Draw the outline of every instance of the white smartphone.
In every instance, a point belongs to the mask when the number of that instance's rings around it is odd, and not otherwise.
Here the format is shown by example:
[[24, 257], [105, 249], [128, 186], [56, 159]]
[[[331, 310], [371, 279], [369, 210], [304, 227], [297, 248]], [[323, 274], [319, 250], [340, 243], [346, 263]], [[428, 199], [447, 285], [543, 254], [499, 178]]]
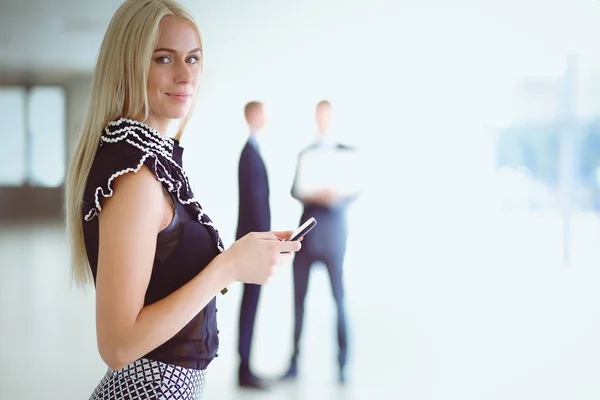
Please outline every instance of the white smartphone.
[[316, 219], [312, 216], [293, 232], [289, 240], [290, 241], [294, 241], [299, 240], [306, 235], [309, 231], [313, 229], [317, 223]]

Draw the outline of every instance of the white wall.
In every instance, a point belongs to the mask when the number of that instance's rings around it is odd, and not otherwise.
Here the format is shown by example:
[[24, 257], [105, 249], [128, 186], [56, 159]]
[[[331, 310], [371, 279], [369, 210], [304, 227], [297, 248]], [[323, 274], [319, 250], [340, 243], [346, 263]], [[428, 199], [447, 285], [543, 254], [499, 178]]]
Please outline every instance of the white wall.
[[[493, 14], [469, 8], [454, 8], [437, 4], [435, 8], [413, 2], [278, 2], [265, 0], [242, 4], [223, 2], [205, 15], [197, 15], [205, 41], [205, 71], [200, 104], [184, 142], [190, 153], [201, 154], [185, 161], [198, 191], [203, 182], [218, 190], [198, 194], [220, 225], [225, 235], [231, 238], [235, 223], [237, 158], [247, 132], [241, 110], [246, 101], [256, 99], [266, 102], [271, 120], [268, 158], [273, 186], [274, 226], [284, 228], [295, 224], [299, 210], [288, 194], [296, 152], [314, 133], [313, 107], [320, 98], [329, 98], [334, 104], [335, 127], [341, 139], [357, 144], [369, 155], [367, 174], [373, 178], [366, 198], [375, 199], [367, 204], [380, 212], [371, 223], [378, 229], [391, 229], [380, 219], [399, 218], [397, 212], [387, 216], [389, 207], [427, 212], [440, 207], [440, 193], [455, 206], [465, 200], [472, 179], [482, 180], [481, 171], [489, 171], [490, 147], [488, 139], [489, 121], [508, 107], [511, 90], [509, 83], [521, 72], [535, 70], [531, 65], [542, 52], [529, 45], [511, 49], [510, 45], [523, 38], [503, 27]], [[529, 50], [529, 59], [510, 58], [524, 53]], [[383, 177], [387, 173], [395, 173], [400, 178]]]

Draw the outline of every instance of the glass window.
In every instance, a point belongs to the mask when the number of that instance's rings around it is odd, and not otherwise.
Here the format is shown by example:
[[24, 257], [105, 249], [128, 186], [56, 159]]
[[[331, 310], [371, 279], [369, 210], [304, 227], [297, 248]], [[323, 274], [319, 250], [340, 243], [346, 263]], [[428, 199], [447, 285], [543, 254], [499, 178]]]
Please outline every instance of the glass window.
[[0, 186], [21, 186], [26, 180], [27, 170], [25, 117], [26, 91], [24, 88], [16, 87], [0, 87]]
[[28, 103], [29, 153], [30, 184], [35, 186], [48, 187], [58, 187], [62, 185], [65, 177], [66, 164], [66, 128], [65, 113], [66, 105], [64, 89], [60, 87], [41, 86], [30, 89]]

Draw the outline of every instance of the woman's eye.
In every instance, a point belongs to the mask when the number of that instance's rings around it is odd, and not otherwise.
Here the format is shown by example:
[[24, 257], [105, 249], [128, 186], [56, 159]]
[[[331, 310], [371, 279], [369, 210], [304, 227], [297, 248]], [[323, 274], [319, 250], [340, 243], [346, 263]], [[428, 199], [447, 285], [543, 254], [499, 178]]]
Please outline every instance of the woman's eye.
[[188, 59], [188, 61], [190, 64], [194, 64], [199, 62], [199, 57], [197, 56], [191, 56]]
[[165, 64], [169, 62], [169, 57], [165, 56], [161, 56], [156, 58], [156, 62], [161, 64]]

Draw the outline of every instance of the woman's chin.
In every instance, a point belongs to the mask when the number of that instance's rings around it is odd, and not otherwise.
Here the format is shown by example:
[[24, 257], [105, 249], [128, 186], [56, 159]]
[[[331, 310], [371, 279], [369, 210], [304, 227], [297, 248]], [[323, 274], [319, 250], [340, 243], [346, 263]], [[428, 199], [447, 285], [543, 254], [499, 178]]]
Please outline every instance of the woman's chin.
[[165, 113], [165, 117], [169, 119], [176, 120], [181, 120], [185, 118], [188, 115], [189, 111], [189, 107], [184, 107], [186, 108], [172, 109]]

